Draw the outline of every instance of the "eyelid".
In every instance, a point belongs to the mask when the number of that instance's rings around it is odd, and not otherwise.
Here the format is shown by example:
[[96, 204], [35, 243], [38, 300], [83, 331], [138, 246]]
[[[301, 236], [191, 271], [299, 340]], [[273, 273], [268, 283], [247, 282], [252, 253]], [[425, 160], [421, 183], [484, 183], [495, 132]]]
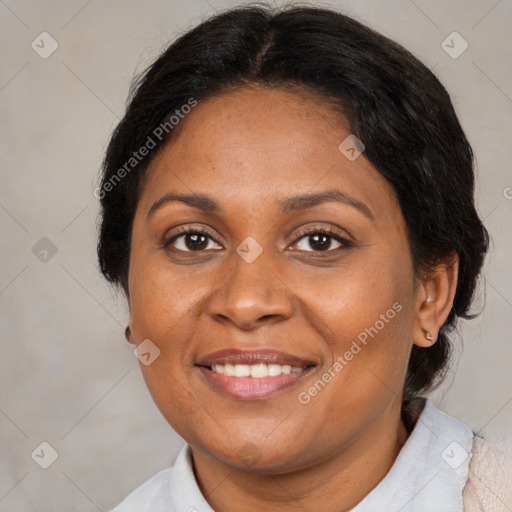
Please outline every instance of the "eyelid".
[[[343, 242], [350, 245], [353, 238], [347, 231], [340, 228], [337, 229], [331, 226], [309, 225], [301, 229], [293, 235], [296, 237], [295, 242], [306, 235], [318, 233], [324, 233], [334, 237]], [[340, 231], [347, 233], [344, 236]]]
[[[218, 241], [216, 236], [212, 234], [210, 230], [202, 225], [195, 225], [187, 224], [183, 226], [179, 226], [173, 230], [173, 233], [169, 235], [164, 235], [162, 243], [162, 247], [166, 248], [168, 246], [178, 238], [181, 236], [193, 233], [196, 233], [204, 235], [210, 238], [214, 242], [219, 245], [222, 245], [222, 243]], [[183, 252], [194, 252], [192, 251], [180, 251]], [[197, 252], [203, 252], [202, 250]]]
[[320, 233], [324, 234], [334, 239], [340, 243], [342, 247], [340, 247], [326, 251], [305, 251], [307, 252], [316, 253], [320, 255], [323, 254], [333, 253], [344, 248], [349, 248], [354, 247], [354, 244], [346, 237], [342, 235], [336, 230], [332, 227], [320, 226], [313, 226], [315, 225], [304, 228], [295, 234], [295, 238], [291, 245], [293, 245], [297, 243], [304, 238], [310, 235]]

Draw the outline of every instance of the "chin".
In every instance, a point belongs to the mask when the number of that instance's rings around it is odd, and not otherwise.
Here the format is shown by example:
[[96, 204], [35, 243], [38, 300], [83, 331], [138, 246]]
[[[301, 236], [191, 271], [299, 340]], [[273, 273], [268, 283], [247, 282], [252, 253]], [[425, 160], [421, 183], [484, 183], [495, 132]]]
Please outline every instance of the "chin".
[[247, 432], [221, 439], [214, 439], [210, 438], [206, 441], [187, 441], [191, 446], [203, 454], [229, 467], [239, 470], [246, 470], [252, 473], [271, 474], [285, 473], [299, 469], [301, 465], [307, 466], [307, 456], [300, 455], [312, 452], [304, 447], [299, 447], [290, 442], [290, 435], [286, 434], [273, 442], [261, 435], [261, 431], [253, 437]]

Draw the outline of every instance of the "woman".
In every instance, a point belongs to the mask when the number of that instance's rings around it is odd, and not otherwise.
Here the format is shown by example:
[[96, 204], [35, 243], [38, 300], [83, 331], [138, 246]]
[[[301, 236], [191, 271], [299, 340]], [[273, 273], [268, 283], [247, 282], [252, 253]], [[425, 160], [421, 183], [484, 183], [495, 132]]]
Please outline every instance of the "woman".
[[500, 458], [500, 454], [463, 424], [439, 411], [423, 396], [441, 380], [451, 355], [448, 335], [459, 318], [467, 318], [489, 238], [474, 208], [473, 154], [453, 110], [449, 95], [431, 72], [403, 48], [348, 17], [332, 11], [306, 7], [275, 10], [265, 7], [244, 7], [216, 15], [176, 40], [136, 82], [126, 114], [116, 129], [106, 153], [102, 183], [96, 195], [101, 199], [102, 217], [98, 252], [102, 274], [126, 294], [131, 315], [125, 336], [134, 345], [148, 389], [164, 417], [187, 443], [172, 469], [162, 471], [130, 494], [114, 511], [201, 511], [312, 510], [365, 512], [511, 510], [510, 463]]

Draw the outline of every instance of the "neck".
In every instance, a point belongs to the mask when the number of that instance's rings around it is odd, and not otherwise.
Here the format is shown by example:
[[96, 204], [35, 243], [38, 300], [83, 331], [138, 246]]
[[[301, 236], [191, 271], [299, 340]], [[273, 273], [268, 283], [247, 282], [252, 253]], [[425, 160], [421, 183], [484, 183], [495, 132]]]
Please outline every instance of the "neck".
[[248, 512], [265, 510], [296, 511], [298, 507], [307, 510], [321, 510], [325, 512], [338, 512], [349, 511], [361, 501], [385, 476], [390, 469], [408, 437], [409, 433], [400, 417], [400, 410], [395, 410], [392, 415], [393, 419], [380, 423], [343, 449], [307, 468], [284, 474], [260, 474], [243, 470], [235, 469], [192, 449], [195, 474], [201, 491], [212, 508], [219, 512], [233, 512], [243, 510]]

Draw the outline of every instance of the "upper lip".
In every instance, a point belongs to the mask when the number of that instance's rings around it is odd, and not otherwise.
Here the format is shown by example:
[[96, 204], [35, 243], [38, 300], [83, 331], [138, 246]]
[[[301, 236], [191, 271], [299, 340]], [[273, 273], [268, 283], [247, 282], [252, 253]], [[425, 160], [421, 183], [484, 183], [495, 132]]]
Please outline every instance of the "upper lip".
[[289, 365], [293, 367], [305, 367], [317, 364], [313, 361], [279, 351], [270, 349], [249, 350], [233, 349], [224, 349], [207, 355], [199, 359], [196, 364], [200, 366], [212, 366], [216, 364], [262, 364], [260, 363], [270, 364]]

